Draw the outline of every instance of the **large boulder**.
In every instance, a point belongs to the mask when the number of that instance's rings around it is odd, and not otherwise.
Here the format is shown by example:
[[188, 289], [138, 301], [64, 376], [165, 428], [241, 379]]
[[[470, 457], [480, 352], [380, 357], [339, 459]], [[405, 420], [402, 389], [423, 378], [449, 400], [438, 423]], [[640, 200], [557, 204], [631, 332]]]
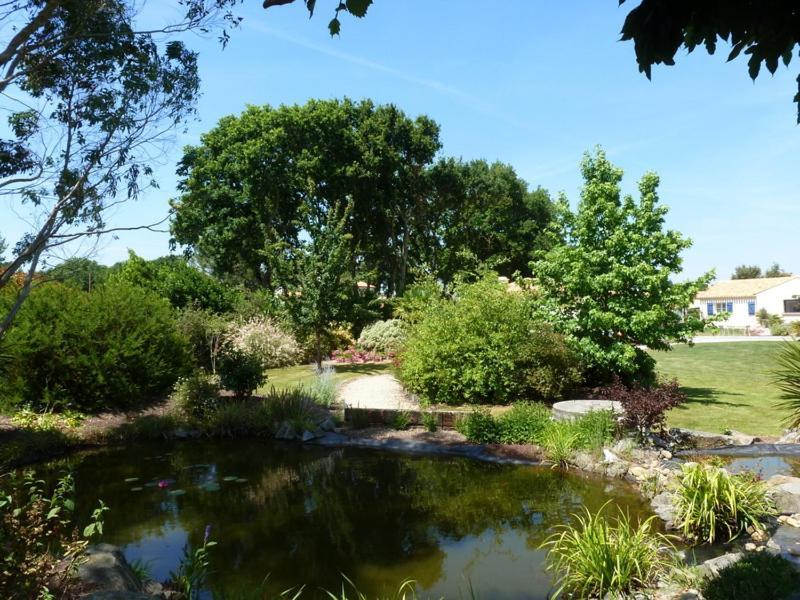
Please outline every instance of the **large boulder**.
[[779, 513], [785, 515], [791, 515], [800, 513], [800, 478], [783, 476], [776, 476], [768, 479], [767, 484], [770, 489], [769, 493]]
[[[85, 561], [79, 566], [78, 577], [88, 590], [97, 593], [122, 592], [143, 593], [142, 584], [133, 572], [119, 548], [109, 544], [100, 544], [87, 548]], [[99, 598], [95, 594], [88, 597]]]

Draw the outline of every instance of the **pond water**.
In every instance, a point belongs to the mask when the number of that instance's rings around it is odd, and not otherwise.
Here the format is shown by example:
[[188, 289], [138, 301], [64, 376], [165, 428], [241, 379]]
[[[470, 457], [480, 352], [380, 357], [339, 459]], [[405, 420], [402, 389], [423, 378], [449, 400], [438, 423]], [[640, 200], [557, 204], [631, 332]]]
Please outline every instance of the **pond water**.
[[479, 597], [546, 599], [553, 581], [544, 568], [540, 542], [584, 506], [594, 511], [609, 500], [639, 517], [651, 515], [646, 503], [626, 484], [546, 468], [486, 464], [459, 458], [405, 456], [366, 450], [323, 448], [252, 441], [195, 441], [176, 444], [144, 444], [83, 454], [49, 466], [52, 471], [70, 466], [76, 477], [78, 509], [82, 520], [100, 497], [112, 508], [106, 517], [104, 541], [121, 546], [128, 559], [147, 562], [154, 577], [162, 581], [175, 569], [185, 546], [201, 545], [205, 527], [211, 524], [211, 537], [219, 544], [211, 550], [212, 572], [205, 597], [271, 597], [291, 587], [305, 583], [309, 598], [318, 588], [340, 589], [343, 572], [368, 596], [392, 591], [406, 578], [414, 579], [423, 597], [467, 598], [470, 581]]

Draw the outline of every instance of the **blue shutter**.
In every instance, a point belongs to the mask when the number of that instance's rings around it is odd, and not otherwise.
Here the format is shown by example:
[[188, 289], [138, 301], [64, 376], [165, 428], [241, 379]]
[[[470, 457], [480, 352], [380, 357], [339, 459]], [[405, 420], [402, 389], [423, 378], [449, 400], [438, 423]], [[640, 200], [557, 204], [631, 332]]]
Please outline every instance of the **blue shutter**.
[[714, 313], [714, 307], [713, 303], [709, 302], [708, 304], [707, 302], [707, 315], [712, 316]]
[[753, 317], [756, 313], [756, 304], [754, 301], [750, 301], [749, 303], [748, 301], [748, 315]]
[[733, 302], [727, 302], [726, 307], [726, 311], [729, 313], [733, 313]]

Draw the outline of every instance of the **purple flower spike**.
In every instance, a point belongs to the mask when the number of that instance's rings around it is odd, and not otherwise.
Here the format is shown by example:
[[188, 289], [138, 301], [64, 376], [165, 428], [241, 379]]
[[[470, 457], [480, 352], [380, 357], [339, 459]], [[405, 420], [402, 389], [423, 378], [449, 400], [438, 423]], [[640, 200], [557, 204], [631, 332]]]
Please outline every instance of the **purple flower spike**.
[[204, 535], [204, 546], [208, 541], [210, 536], [211, 530], [211, 525], [207, 524], [205, 528]]

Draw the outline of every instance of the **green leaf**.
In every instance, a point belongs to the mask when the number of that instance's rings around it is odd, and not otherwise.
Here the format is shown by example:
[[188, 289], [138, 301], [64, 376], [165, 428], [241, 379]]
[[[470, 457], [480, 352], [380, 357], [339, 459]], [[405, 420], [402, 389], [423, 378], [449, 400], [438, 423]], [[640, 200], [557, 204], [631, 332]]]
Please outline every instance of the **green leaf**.
[[337, 18], [333, 18], [329, 23], [328, 28], [329, 26], [330, 36], [339, 35], [340, 31], [340, 22]]
[[355, 16], [360, 18], [365, 16], [369, 7], [372, 3], [372, 0], [346, 0], [346, 5], [348, 12]]
[[59, 514], [61, 510], [61, 508], [57, 506], [57, 507], [52, 508], [48, 513], [46, 518], [49, 520], [50, 519], [56, 518]]

